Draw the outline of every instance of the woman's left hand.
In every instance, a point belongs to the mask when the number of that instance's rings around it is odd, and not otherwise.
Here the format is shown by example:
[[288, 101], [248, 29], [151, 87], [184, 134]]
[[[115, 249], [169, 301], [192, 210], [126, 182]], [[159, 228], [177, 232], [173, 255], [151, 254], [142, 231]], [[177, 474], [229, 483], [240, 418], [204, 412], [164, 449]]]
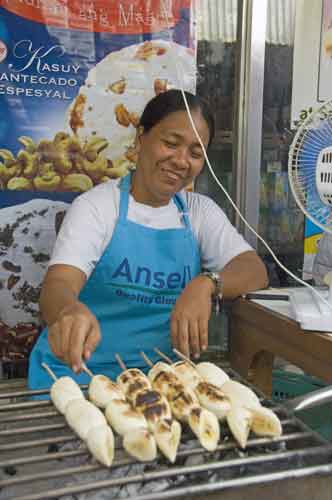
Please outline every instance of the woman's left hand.
[[206, 349], [208, 345], [208, 324], [211, 313], [212, 305], [212, 296], [214, 289], [213, 282], [207, 277], [200, 275], [190, 281], [177, 300], [171, 315], [171, 336], [173, 346], [187, 356], [191, 354], [195, 357], [199, 357], [200, 353]]

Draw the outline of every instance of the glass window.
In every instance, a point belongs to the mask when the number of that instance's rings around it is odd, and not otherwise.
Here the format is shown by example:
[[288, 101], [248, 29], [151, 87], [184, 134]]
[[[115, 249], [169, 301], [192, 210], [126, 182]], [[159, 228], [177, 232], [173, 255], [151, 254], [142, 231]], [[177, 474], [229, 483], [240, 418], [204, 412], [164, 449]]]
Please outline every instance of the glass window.
[[[294, 134], [291, 128], [292, 67], [294, 42], [294, 26], [295, 0], [273, 0], [268, 3], [268, 17], [266, 41], [263, 110], [263, 135], [261, 169], [260, 209], [259, 218], [259, 233], [267, 241], [282, 263], [297, 275], [301, 275], [303, 259], [304, 217], [297, 205], [290, 189], [288, 179], [288, 153]], [[294, 285], [293, 280], [277, 266], [263, 245], [259, 242], [258, 250], [269, 266], [276, 283], [285, 286]]]
[[[235, 71], [236, 34], [237, 22], [237, 0], [201, 0], [200, 5], [200, 13], [198, 17], [198, 51], [197, 56], [198, 78], [197, 93], [208, 101], [214, 113], [216, 125], [216, 135], [209, 151], [209, 158], [216, 175], [230, 194], [232, 190], [232, 136], [234, 105]], [[208, 195], [221, 206], [232, 220], [232, 210], [229, 203], [211, 175], [207, 165], [195, 183], [195, 190]]]

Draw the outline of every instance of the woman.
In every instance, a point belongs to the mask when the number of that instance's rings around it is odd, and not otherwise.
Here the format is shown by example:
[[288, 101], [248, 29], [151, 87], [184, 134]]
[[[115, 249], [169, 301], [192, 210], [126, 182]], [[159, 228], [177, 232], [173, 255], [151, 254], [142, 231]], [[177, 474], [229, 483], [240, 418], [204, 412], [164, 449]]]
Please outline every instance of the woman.
[[[41, 335], [30, 357], [29, 382], [31, 388], [49, 387], [50, 381], [40, 362], [47, 362], [58, 376], [69, 374], [82, 384], [88, 381], [86, 374], [80, 371], [82, 358], [94, 373], [105, 373], [113, 379], [120, 370], [114, 356], [118, 352], [128, 367], [146, 368], [140, 354], [141, 349], [155, 361], [156, 356], [152, 348], [157, 347], [172, 357], [172, 345], [186, 354], [197, 356], [208, 345], [208, 324], [213, 296], [222, 283], [224, 298], [233, 298], [241, 294], [267, 285], [266, 270], [261, 260], [237, 232], [217, 205], [207, 197], [183, 191], [203, 169], [204, 155], [190, 122], [181, 91], [172, 90], [157, 96], [148, 103], [141, 117], [136, 140], [138, 158], [136, 171], [127, 177], [102, 184], [77, 198], [68, 211], [58, 237], [41, 293], [40, 308], [48, 327]], [[214, 130], [213, 119], [205, 104], [196, 96], [186, 93], [187, 101], [197, 130], [206, 148], [211, 143]], [[202, 267], [219, 273], [205, 275], [200, 272]]]

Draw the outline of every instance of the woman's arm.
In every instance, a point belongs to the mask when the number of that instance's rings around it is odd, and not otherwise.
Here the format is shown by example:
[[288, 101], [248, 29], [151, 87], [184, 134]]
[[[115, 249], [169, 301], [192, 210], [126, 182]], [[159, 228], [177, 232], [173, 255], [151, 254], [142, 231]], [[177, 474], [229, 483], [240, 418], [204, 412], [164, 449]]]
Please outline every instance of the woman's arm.
[[247, 251], [233, 258], [220, 273], [220, 276], [223, 283], [223, 297], [229, 299], [235, 298], [250, 291], [251, 291], [268, 287], [268, 278], [266, 268], [260, 257], [253, 251]]
[[[175, 347], [188, 356], [192, 353], [195, 357], [199, 356], [200, 352], [208, 347], [208, 322], [211, 314], [212, 304], [212, 298], [215, 291], [213, 281], [208, 277], [200, 274], [191, 281], [186, 287], [178, 299], [171, 314], [171, 332], [172, 342]], [[254, 251], [246, 251], [233, 258], [220, 273], [220, 277], [223, 285], [223, 297], [229, 299], [233, 299], [247, 292], [267, 287], [268, 283], [268, 279], [266, 269], [263, 262]]]
[[77, 298], [86, 281], [86, 276], [84, 272], [74, 266], [57, 264], [49, 267], [43, 282], [39, 304], [43, 319], [45, 320], [48, 326], [50, 326], [57, 321], [60, 312], [66, 307], [77, 302]]
[[99, 342], [101, 337], [99, 325], [97, 319], [85, 305], [78, 300], [79, 294], [86, 281], [86, 276], [84, 272], [74, 266], [58, 264], [50, 266], [43, 283], [40, 299], [40, 308], [42, 316], [49, 328], [49, 342], [52, 350], [56, 356], [70, 364], [74, 371], [80, 371], [82, 358], [88, 359], [96, 347]]

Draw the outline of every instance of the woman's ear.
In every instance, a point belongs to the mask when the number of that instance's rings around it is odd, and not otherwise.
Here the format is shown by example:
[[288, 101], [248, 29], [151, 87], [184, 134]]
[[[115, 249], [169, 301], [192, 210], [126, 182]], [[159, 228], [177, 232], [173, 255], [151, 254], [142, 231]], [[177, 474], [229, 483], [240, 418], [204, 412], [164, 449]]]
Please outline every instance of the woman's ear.
[[137, 151], [138, 152], [140, 148], [140, 142], [141, 136], [142, 136], [144, 131], [144, 127], [143, 126], [139, 126], [136, 131], [135, 144], [135, 148]]
[[138, 159], [138, 155], [140, 150], [141, 143], [140, 139], [142, 135], [144, 130], [143, 127], [138, 127], [136, 133], [135, 139], [133, 142], [132, 146], [131, 146], [127, 149], [126, 156], [129, 161], [136, 164]]

